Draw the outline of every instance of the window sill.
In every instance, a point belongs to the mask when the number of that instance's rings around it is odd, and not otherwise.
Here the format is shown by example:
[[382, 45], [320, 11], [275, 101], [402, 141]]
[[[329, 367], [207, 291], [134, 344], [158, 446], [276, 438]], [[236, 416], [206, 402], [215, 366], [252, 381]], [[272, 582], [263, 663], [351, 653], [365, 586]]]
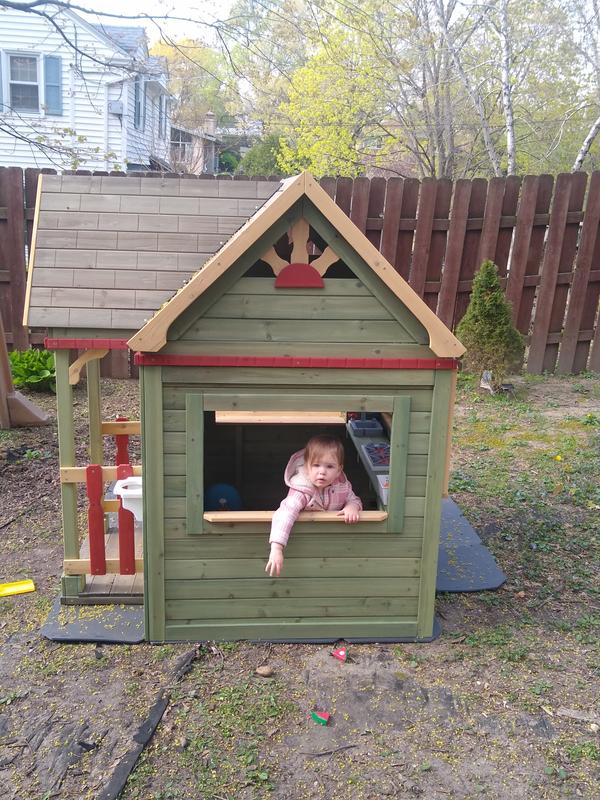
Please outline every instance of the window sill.
[[[235, 512], [223, 511], [221, 512], [208, 512], [203, 515], [204, 520], [211, 523], [233, 523], [246, 522], [253, 523], [262, 522], [271, 523], [274, 511], [239, 511]], [[339, 522], [343, 520], [336, 512], [300, 512], [297, 522], [307, 522], [324, 523]], [[389, 517], [386, 511], [362, 511], [360, 517], [359, 523], [370, 522], [383, 522]]]

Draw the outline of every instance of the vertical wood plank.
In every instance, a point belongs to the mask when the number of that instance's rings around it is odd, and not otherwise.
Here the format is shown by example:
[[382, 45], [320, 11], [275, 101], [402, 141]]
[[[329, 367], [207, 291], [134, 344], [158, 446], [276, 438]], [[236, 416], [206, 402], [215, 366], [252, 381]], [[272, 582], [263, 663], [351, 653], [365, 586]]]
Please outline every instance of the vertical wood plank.
[[[600, 290], [600, 270], [595, 270], [590, 275], [580, 329], [592, 331], [591, 342], [583, 341], [578, 342], [572, 372], [577, 373], [587, 370], [600, 372], [600, 322], [597, 316], [599, 306]], [[593, 265], [600, 264], [600, 229], [596, 241], [595, 251], [592, 260]], [[590, 360], [588, 365], [588, 355]]]
[[396, 259], [402, 202], [404, 183], [403, 179], [394, 177], [387, 181], [384, 205], [384, 211], [382, 231], [380, 243], [380, 251], [386, 260], [397, 268]]
[[202, 393], [188, 393], [185, 397], [186, 419], [186, 529], [188, 534], [203, 533], [204, 493], [204, 398]]
[[435, 383], [433, 395], [428, 461], [424, 524], [424, 535], [422, 552], [417, 631], [418, 637], [428, 637], [432, 635], [441, 513], [441, 501], [445, 472], [445, 459], [450, 402], [452, 389], [453, 370], [437, 370], [435, 374]]
[[106, 575], [106, 558], [104, 532], [104, 512], [102, 506], [102, 498], [104, 486], [102, 478], [102, 466], [98, 464], [86, 466], [86, 490], [88, 501], [88, 507], [87, 511], [88, 523], [90, 570], [91, 575]]
[[22, 325], [26, 283], [25, 246], [25, 209], [23, 171], [20, 167], [2, 167], [0, 171], [0, 205], [5, 205], [7, 212], [7, 220], [2, 223], [3, 255], [3, 267], [9, 271], [9, 285], [10, 315], [5, 314], [5, 325], [11, 336], [13, 349], [26, 350], [29, 346], [28, 330]]
[[600, 323], [597, 322], [593, 339], [591, 344], [590, 351], [589, 362], [588, 367], [590, 371], [600, 372]]
[[[586, 304], [586, 296], [589, 291], [589, 281], [593, 255], [599, 235], [600, 217], [600, 172], [594, 172], [591, 177], [586, 207], [582, 226], [568, 302], [568, 306], [556, 370], [560, 374], [569, 374], [573, 369], [579, 334]], [[595, 313], [598, 297], [594, 297], [590, 305]], [[587, 359], [580, 354], [580, 364]], [[593, 316], [591, 316], [591, 328], [593, 325]]]
[[338, 178], [336, 187], [335, 200], [336, 204], [342, 209], [347, 216], [350, 216], [351, 203], [352, 199], [352, 179], [348, 178]]
[[410, 412], [411, 400], [410, 396], [399, 396], [394, 399], [392, 426], [390, 437], [390, 489], [388, 503], [388, 512], [387, 531], [393, 533], [401, 533], [404, 528], [408, 447], [408, 443], [410, 428]]
[[[376, 177], [371, 179], [371, 183], [367, 213], [367, 219], [376, 219], [382, 221], [385, 200], [386, 188], [386, 180], [382, 177]], [[380, 251], [382, 231], [382, 226], [374, 229], [370, 228], [367, 220], [366, 235], [370, 242]]]
[[[120, 498], [118, 514], [118, 537], [119, 569], [121, 575], [135, 575], [135, 522], [133, 513], [123, 507], [122, 501]], [[122, 463], [117, 466], [117, 480], [122, 480], [133, 476], [133, 469], [131, 465], [127, 463]]]
[[363, 234], [366, 232], [367, 215], [369, 203], [370, 179], [365, 177], [358, 177], [353, 180], [352, 187], [350, 217], [351, 221], [356, 225]]
[[438, 297], [437, 314], [447, 327], [452, 328], [457, 291], [462, 259], [468, 216], [468, 212], [471, 194], [472, 182], [463, 178], [455, 182], [444, 264], [441, 279], [440, 291]]
[[482, 229], [479, 244], [479, 250], [477, 260], [479, 267], [483, 261], [488, 260], [494, 261], [496, 253], [496, 248], [500, 227], [500, 220], [504, 195], [505, 179], [501, 177], [494, 177], [489, 182], [483, 218]]
[[334, 177], [327, 176], [322, 178], [321, 178], [319, 182], [321, 187], [329, 195], [331, 199], [335, 200], [336, 180]]
[[164, 547], [164, 481], [162, 367], [144, 367], [140, 369], [141, 379], [141, 390], [142, 447], [144, 470], [143, 509], [143, 538], [145, 601], [145, 636], [148, 641], [163, 641], [165, 628]]
[[[547, 230], [547, 222], [541, 222], [536, 224], [534, 219], [534, 225], [531, 233], [525, 273], [524, 284], [518, 310], [516, 327], [522, 334], [527, 335], [529, 331], [537, 284], [526, 285], [528, 278], [534, 277], [538, 278], [541, 267]], [[549, 175], [540, 175], [539, 180], [535, 214], [546, 215], [549, 210], [552, 197], [554, 181], [553, 177]]]
[[505, 295], [512, 308], [512, 316], [513, 324], [517, 324], [518, 316], [529, 252], [531, 238], [536, 210], [540, 179], [536, 176], [526, 176], [523, 181], [521, 194], [516, 213], [516, 223], [514, 234], [513, 250], [508, 273]]
[[569, 207], [572, 183], [572, 174], [563, 173], [558, 176], [555, 189], [538, 291], [529, 351], [527, 361], [527, 372], [532, 373], [540, 373], [543, 369], [547, 338], [549, 330], [555, 291]]
[[[439, 294], [441, 277], [447, 241], [448, 229], [432, 229], [429, 255], [426, 273], [426, 282], [437, 284], [437, 288], [428, 292], [425, 286], [423, 297], [427, 305], [435, 312]], [[434, 220], [448, 221], [452, 191], [452, 181], [438, 178], [434, 212]]]
[[417, 211], [419, 197], [420, 183], [417, 179], [405, 179], [403, 188], [400, 227], [398, 234], [396, 254], [393, 264], [404, 279], [408, 281], [410, 272]]
[[[72, 388], [69, 383], [69, 353], [65, 350], [55, 351], [57, 416], [58, 426], [59, 459], [61, 467], [70, 467], [75, 466], [75, 449]], [[79, 558], [79, 539], [77, 523], [77, 488], [75, 484], [69, 484], [63, 483], [61, 487], [61, 496], [64, 552], [64, 559], [70, 559]]]
[[104, 464], [104, 456], [103, 437], [101, 431], [101, 402], [100, 379], [100, 370], [99, 359], [93, 359], [86, 364], [86, 379], [88, 414], [89, 442], [89, 455], [91, 464]]
[[500, 226], [497, 239], [495, 256], [494, 260], [498, 267], [499, 276], [504, 277], [507, 275], [508, 264], [515, 225], [502, 225], [502, 217], [516, 217], [518, 203], [521, 184], [521, 178], [513, 175], [504, 178], [504, 194], [501, 212], [501, 217], [499, 221]]
[[7, 429], [11, 428], [11, 420], [7, 401], [8, 395], [14, 393], [14, 388], [8, 353], [6, 346], [2, 315], [2, 311], [0, 308], [0, 429]]
[[[554, 293], [548, 333], [555, 341], [547, 342], [542, 368], [544, 372], [554, 372], [559, 348], [559, 342], [555, 340], [561, 337], [564, 324], [565, 312], [569, 290], [569, 283], [564, 281], [565, 276], [572, 280], [573, 266], [577, 249], [580, 230], [580, 225], [579, 221], [569, 222], [567, 218], [562, 244], [558, 268], [557, 283]], [[571, 188], [569, 201], [568, 212], [582, 212], [587, 182], [587, 173], [577, 172], [571, 175]]]
[[467, 229], [465, 234], [462, 257], [460, 264], [459, 282], [455, 306], [454, 326], [458, 325], [464, 314], [469, 302], [473, 278], [480, 266], [478, 258], [481, 229], [477, 227], [470, 227], [469, 222], [473, 220], [482, 221], [484, 212], [487, 192], [487, 181], [483, 179], [476, 179], [472, 180]]
[[433, 223], [437, 191], [437, 181], [432, 178], [425, 178], [422, 182], [417, 213], [417, 217], [412, 258], [409, 275], [409, 283], [415, 292], [422, 298], [423, 296], [432, 237]]

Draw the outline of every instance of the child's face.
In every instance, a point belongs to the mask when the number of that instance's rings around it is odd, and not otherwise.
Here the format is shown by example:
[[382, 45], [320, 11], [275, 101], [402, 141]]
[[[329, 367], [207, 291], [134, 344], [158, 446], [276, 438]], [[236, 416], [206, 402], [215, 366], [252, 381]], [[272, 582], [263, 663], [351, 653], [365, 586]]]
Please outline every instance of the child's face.
[[334, 482], [341, 472], [342, 468], [338, 461], [335, 451], [325, 451], [317, 457], [313, 463], [307, 465], [307, 470], [310, 481], [318, 488], [324, 488], [330, 485]]

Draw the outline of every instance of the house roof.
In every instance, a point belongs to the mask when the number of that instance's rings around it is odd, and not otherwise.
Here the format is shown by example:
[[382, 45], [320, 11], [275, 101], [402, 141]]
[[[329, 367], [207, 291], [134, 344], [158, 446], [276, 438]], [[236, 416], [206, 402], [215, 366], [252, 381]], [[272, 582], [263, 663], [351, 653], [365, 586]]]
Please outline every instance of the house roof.
[[144, 28], [139, 26], [121, 26], [101, 24], [93, 24], [92, 27], [129, 55], [135, 55], [139, 47], [146, 44], [146, 33]]
[[23, 324], [43, 328], [116, 330], [133, 333], [194, 274], [279, 186], [279, 182], [240, 180], [127, 176], [40, 175]]
[[265, 233], [301, 198], [307, 197], [362, 259], [414, 315], [428, 331], [430, 348], [438, 357], [460, 357], [466, 350], [451, 332], [320, 186], [310, 173], [305, 172], [282, 182], [280, 190], [269, 199], [226, 243], [165, 306], [127, 342], [132, 350], [147, 352], [157, 352], [166, 344], [168, 328], [185, 310], [226, 272], [245, 251]]

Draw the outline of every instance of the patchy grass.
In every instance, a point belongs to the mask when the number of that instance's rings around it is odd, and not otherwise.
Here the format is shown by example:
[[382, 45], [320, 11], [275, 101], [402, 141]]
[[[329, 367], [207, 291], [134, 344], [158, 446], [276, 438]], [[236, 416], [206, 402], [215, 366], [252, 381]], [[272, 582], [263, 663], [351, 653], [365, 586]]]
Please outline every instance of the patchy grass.
[[[343, 794], [353, 800], [420, 796], [431, 800], [489, 798], [516, 800], [600, 797], [597, 686], [600, 679], [599, 531], [600, 527], [600, 376], [582, 375], [575, 378], [523, 377], [515, 380], [516, 398], [480, 393], [473, 380], [461, 375], [455, 421], [451, 492], [508, 577], [500, 591], [439, 595], [436, 604], [444, 632], [432, 644], [351, 645], [352, 662], [339, 664], [319, 645], [204, 644], [200, 657], [180, 684], [173, 684], [174, 666], [189, 644], [110, 646], [52, 644], [37, 633], [56, 595], [62, 557], [56, 465], [45, 454], [56, 453], [54, 429], [0, 431], [0, 459], [4, 494], [2, 554], [6, 579], [34, 578], [37, 590], [32, 594], [0, 599], [0, 713], [9, 733], [0, 738], [0, 782], [7, 796], [93, 800], [127, 750], [160, 691], [171, 691], [170, 705], [122, 794], [122, 800], [263, 800], [310, 800]], [[65, 772], [57, 791], [44, 765], [60, 763], [63, 745], [81, 740], [94, 747]], [[116, 413], [126, 413], [138, 387], [112, 380], [104, 387]], [[315, 703], [332, 711], [332, 724], [322, 728], [309, 719]], [[76, 386], [77, 429], [86, 430], [85, 394]], [[275, 670], [275, 679], [255, 678], [254, 667], [267, 661]], [[21, 737], [44, 726], [48, 731], [21, 749]], [[90, 621], [99, 612], [93, 608], [79, 612]]]

